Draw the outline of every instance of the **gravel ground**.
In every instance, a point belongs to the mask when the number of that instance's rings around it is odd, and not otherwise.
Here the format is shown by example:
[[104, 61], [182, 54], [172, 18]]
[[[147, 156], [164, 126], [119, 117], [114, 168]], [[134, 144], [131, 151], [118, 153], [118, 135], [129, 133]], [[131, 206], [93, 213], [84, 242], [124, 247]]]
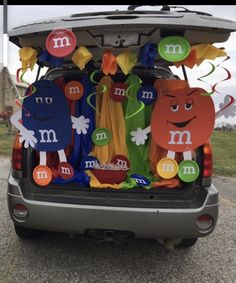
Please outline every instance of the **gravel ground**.
[[177, 250], [167, 254], [154, 240], [134, 240], [122, 243], [100, 243], [88, 241], [58, 233], [47, 233], [39, 240], [21, 241], [14, 233], [13, 226], [7, 211], [6, 195], [7, 179], [9, 164], [9, 160], [0, 158], [0, 282], [70, 282], [186, 282], [236, 282], [236, 179], [217, 177], [214, 182], [220, 191], [220, 212], [218, 224], [213, 234], [198, 241], [194, 247], [188, 250]]

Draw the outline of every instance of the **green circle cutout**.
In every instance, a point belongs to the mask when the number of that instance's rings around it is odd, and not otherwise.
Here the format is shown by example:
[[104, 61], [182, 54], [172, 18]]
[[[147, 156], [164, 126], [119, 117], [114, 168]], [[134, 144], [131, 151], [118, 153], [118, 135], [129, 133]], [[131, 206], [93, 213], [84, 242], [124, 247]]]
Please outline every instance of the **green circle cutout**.
[[188, 41], [188, 40], [183, 37], [177, 36], [171, 36], [163, 38], [159, 43], [158, 46], [158, 52], [162, 58], [166, 60], [166, 61], [175, 62], [181, 61], [183, 60], [189, 55], [190, 51], [190, 47], [191, 47]]
[[198, 164], [194, 161], [190, 160], [183, 160], [179, 165], [178, 175], [181, 180], [188, 183], [191, 182], [195, 181], [198, 178], [199, 174], [199, 168]]
[[111, 139], [111, 134], [109, 130], [105, 128], [98, 128], [94, 130], [92, 136], [92, 140], [95, 145], [101, 146], [105, 145], [109, 143]]

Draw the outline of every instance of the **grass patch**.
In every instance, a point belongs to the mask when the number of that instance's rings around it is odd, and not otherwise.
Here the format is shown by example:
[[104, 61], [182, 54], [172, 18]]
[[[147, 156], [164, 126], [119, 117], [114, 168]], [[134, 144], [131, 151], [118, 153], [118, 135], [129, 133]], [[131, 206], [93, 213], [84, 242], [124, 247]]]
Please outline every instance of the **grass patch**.
[[0, 156], [6, 156], [10, 157], [11, 155], [12, 148], [13, 142], [15, 135], [11, 133], [12, 134], [8, 133], [8, 129], [5, 124], [0, 124]]
[[214, 131], [214, 132], [211, 138], [211, 141], [213, 149], [214, 174], [215, 175], [225, 176], [236, 177], [236, 132], [222, 132]]

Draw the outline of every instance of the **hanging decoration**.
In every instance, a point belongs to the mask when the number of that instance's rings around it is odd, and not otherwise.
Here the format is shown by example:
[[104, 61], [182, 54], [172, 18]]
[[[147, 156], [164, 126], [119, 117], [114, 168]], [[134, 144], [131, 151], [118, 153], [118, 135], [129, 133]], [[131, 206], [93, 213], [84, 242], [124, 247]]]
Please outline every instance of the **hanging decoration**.
[[155, 62], [155, 59], [157, 55], [157, 48], [156, 44], [151, 43], [147, 43], [142, 47], [141, 48], [138, 57], [138, 61], [140, 62], [145, 66], [153, 66]]
[[89, 50], [84, 46], [80, 46], [74, 53], [72, 57], [72, 61], [78, 66], [80, 70], [83, 70], [88, 62], [93, 58], [93, 56]]
[[128, 87], [125, 83], [113, 83], [110, 89], [109, 93], [111, 97], [114, 101], [120, 102], [124, 102], [127, 98], [126, 93], [126, 91]]
[[46, 43], [46, 48], [49, 53], [53, 56], [61, 58], [64, 57], [68, 56], [69, 54], [73, 52], [76, 46], [76, 38], [75, 34], [71, 31], [67, 29], [57, 29], [53, 31], [47, 36]]
[[65, 87], [65, 94], [68, 99], [73, 100], [73, 101], [78, 100], [82, 97], [84, 92], [84, 88], [82, 84], [78, 81], [71, 81], [67, 83]]
[[228, 95], [224, 97], [224, 102], [219, 104], [219, 106], [220, 110], [216, 112], [216, 118], [218, 118], [222, 116], [222, 114], [225, 118], [234, 117], [236, 116], [236, 103], [235, 98], [230, 95]]
[[125, 75], [127, 75], [137, 63], [137, 56], [134, 52], [130, 51], [124, 51], [116, 57], [116, 61], [119, 66], [122, 70]]
[[164, 38], [159, 42], [158, 47], [158, 52], [161, 57], [167, 61], [173, 62], [177, 62], [183, 60], [189, 55], [190, 51], [190, 45], [188, 41], [188, 40], [183, 37], [177, 36], [169, 36]]
[[196, 50], [196, 56], [197, 60], [196, 61], [196, 65], [199, 66], [205, 59], [212, 60], [216, 59], [218, 57], [222, 57], [227, 56], [227, 53], [223, 50], [214, 46], [210, 43], [206, 43], [208, 44], [200, 44], [192, 46], [192, 50]]
[[63, 58], [56, 57], [51, 55], [47, 50], [43, 51], [38, 57], [38, 62], [39, 62], [49, 65], [51, 67], [59, 68], [63, 67]]
[[151, 86], [142, 86], [138, 91], [137, 96], [137, 100], [144, 103], [146, 105], [150, 105], [154, 104], [157, 98], [157, 92], [155, 88]]
[[26, 70], [26, 69], [30, 68], [32, 71], [34, 66], [37, 61], [37, 58], [38, 52], [34, 49], [30, 47], [24, 47], [19, 49], [19, 56], [22, 63], [22, 67], [21, 68]]
[[113, 75], [116, 74], [117, 70], [118, 66], [117, 68], [116, 58], [112, 53], [112, 52], [108, 50], [106, 51], [105, 51], [102, 58], [102, 62], [101, 69], [105, 75], [109, 75], [109, 74]]

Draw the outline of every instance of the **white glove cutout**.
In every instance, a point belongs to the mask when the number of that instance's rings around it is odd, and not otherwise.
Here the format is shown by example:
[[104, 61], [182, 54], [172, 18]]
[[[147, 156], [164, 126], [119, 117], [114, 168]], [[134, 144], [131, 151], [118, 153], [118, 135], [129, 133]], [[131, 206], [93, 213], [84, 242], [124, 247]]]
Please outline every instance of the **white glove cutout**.
[[145, 142], [148, 138], [148, 133], [150, 133], [151, 129], [150, 130], [150, 126], [144, 129], [138, 128], [137, 129], [137, 130], [131, 132], [130, 135], [132, 136], [131, 141], [135, 143], [137, 145], [141, 145], [145, 144]]
[[29, 145], [33, 148], [34, 148], [36, 143], [37, 143], [37, 140], [35, 136], [34, 135], [34, 131], [26, 129], [26, 128], [22, 129], [20, 131], [21, 138], [20, 136], [19, 141], [21, 143], [25, 142], [24, 145], [25, 148], [28, 148], [29, 146]]
[[82, 115], [77, 118], [78, 117], [71, 116], [72, 124], [72, 128], [76, 130], [77, 134], [81, 135], [79, 134], [83, 133], [81, 134], [87, 134], [87, 129], [88, 131], [90, 119], [86, 118]]

